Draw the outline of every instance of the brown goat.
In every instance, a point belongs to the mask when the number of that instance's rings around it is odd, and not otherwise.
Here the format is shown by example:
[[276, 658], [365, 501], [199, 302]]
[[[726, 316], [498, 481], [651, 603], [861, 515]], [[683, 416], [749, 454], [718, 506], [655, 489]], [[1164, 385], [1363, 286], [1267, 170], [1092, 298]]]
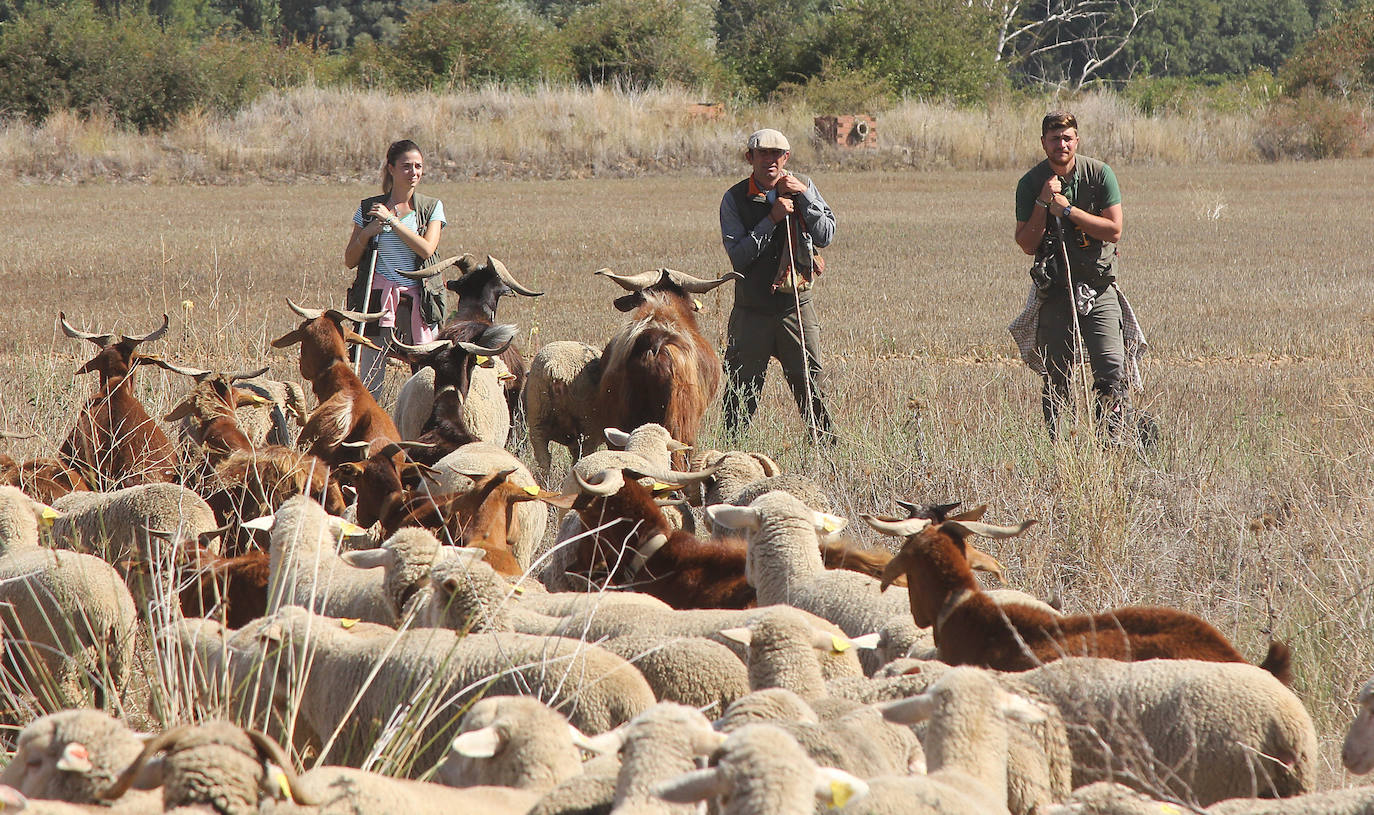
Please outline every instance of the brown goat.
[[302, 375], [310, 384], [319, 404], [311, 414], [299, 436], [298, 445], [333, 466], [343, 462], [348, 455], [341, 450], [342, 443], [362, 441], [372, 444], [400, 441], [401, 437], [391, 417], [379, 405], [355, 373], [348, 361], [347, 342], [361, 343], [377, 350], [382, 350], [344, 324], [345, 319], [363, 322], [379, 319], [382, 313], [367, 314], [333, 309], [326, 310], [302, 308], [288, 299], [288, 306], [304, 320], [297, 328], [272, 342], [272, 347], [285, 348], [298, 343], [302, 345], [299, 366]]
[[[968, 563], [966, 538], [970, 535], [1004, 538], [1021, 534], [1034, 520], [1009, 528], [980, 523], [983, 507], [939, 523], [920, 518], [896, 520], [862, 516], [869, 525], [881, 533], [906, 538], [901, 549], [884, 570], [882, 589], [886, 589], [898, 574], [906, 573], [912, 614], [918, 627], [932, 627], [940, 659], [952, 665], [974, 665], [1002, 671], [1024, 671], [1065, 656], [1090, 656], [1128, 661], [1158, 658], [1235, 662], [1246, 661], [1236, 648], [1210, 624], [1195, 615], [1165, 607], [1130, 606], [1096, 614], [1055, 617], [1042, 610], [1020, 605], [997, 605], [979, 588]], [[1284, 645], [1273, 641], [1261, 666], [1286, 684], [1291, 682], [1291, 651]]]
[[17, 463], [8, 455], [0, 454], [0, 485], [13, 486], [43, 503], [50, 503], [58, 497], [77, 491], [90, 491], [89, 487], [79, 471], [54, 458], [43, 458]]
[[137, 345], [163, 337], [170, 322], [166, 314], [160, 328], [142, 337], [82, 332], [70, 326], [60, 312], [60, 325], [67, 336], [92, 342], [100, 349], [97, 355], [77, 370], [76, 374], [99, 373], [100, 384], [78, 415], [72, 431], [59, 450], [60, 461], [80, 472], [86, 482], [105, 489], [115, 489], [148, 483], [177, 481], [177, 460], [175, 447], [132, 392], [132, 371], [139, 362], [154, 359], [137, 353]]
[[[574, 563], [568, 569], [595, 579], [609, 572], [609, 584], [650, 594], [678, 609], [707, 608], [748, 608], [756, 605], [755, 589], [745, 581], [746, 541], [729, 535], [703, 539], [669, 525], [650, 488], [640, 485], [638, 472], [609, 469], [588, 482], [575, 474], [581, 492], [576, 496], [562, 496], [556, 503], [577, 512], [585, 528], [592, 531], [613, 522], [613, 526], [582, 538]], [[680, 485], [662, 484], [663, 488], [677, 489]]]
[[238, 628], [266, 614], [267, 608], [267, 587], [270, 575], [270, 553], [260, 550], [252, 550], [233, 557], [220, 557], [197, 545], [191, 545], [186, 553], [189, 563], [182, 567], [184, 582], [179, 592], [179, 604], [184, 617], [214, 617], [230, 628]]
[[[614, 301], [615, 307], [623, 312], [632, 312], [630, 321], [606, 344], [601, 357], [602, 370], [599, 388], [601, 427], [634, 428], [650, 422], [664, 426], [674, 438], [690, 446], [695, 445], [703, 415], [720, 388], [721, 362], [711, 343], [702, 335], [695, 316], [696, 306], [691, 295], [706, 292], [739, 275], [732, 272], [717, 280], [705, 281], [674, 270], [661, 269], [632, 276], [619, 276], [604, 268], [595, 273], [606, 276], [630, 292]], [[676, 460], [685, 467], [685, 455]]]
[[252, 391], [234, 388], [233, 381], [260, 376], [269, 369], [265, 367], [252, 371], [217, 373], [213, 371], [165, 366], [172, 370], [192, 377], [196, 383], [189, 394], [164, 417], [164, 421], [171, 423], [186, 418], [190, 440], [205, 451], [207, 461], [214, 467], [234, 452], [252, 450], [252, 445], [247, 435], [240, 429], [235, 413], [236, 407], [267, 402], [265, 398]]

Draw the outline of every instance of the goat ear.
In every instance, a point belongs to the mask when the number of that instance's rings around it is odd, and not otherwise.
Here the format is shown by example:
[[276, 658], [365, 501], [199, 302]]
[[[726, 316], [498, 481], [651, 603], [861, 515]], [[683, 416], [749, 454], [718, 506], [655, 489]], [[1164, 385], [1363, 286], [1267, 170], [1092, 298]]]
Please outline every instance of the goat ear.
[[965, 543], [965, 554], [967, 562], [971, 569], [987, 572], [995, 576], [999, 582], [1005, 583], [1004, 571], [1002, 565], [992, 556], [983, 551]]
[[987, 509], [987, 505], [983, 504], [961, 513], [947, 517], [947, 520], [954, 521], [976, 521], [981, 520]]
[[270, 343], [273, 348], [286, 348], [301, 342], [303, 338], [299, 328], [298, 328], [274, 340]]
[[233, 387], [234, 403], [236, 407], [243, 407], [253, 405], [268, 405], [273, 404], [272, 400], [265, 397], [250, 389]]
[[904, 546], [887, 564], [884, 568], [881, 576], [880, 591], [884, 591], [895, 582], [898, 577], [905, 576], [910, 563], [910, 558]]
[[726, 782], [716, 767], [690, 772], [661, 783], [654, 789], [653, 794], [667, 802], [685, 804], [711, 800], [726, 791]]
[[554, 494], [551, 493], [547, 496], [541, 495], [539, 499], [552, 506], [567, 510], [571, 510], [579, 495], [562, 493]]
[[758, 509], [750, 507], [742, 507], [726, 504], [717, 504], [706, 507], [706, 512], [713, 525], [730, 529], [756, 531], [761, 528], [761, 514]]
[[194, 406], [189, 399], [179, 403], [168, 413], [163, 418], [164, 422], [172, 422], [177, 421], [191, 414], [194, 410]]
[[644, 300], [643, 295], [638, 292], [624, 295], [613, 300], [613, 306], [618, 310], [625, 313], [632, 311], [640, 305]]
[[465, 732], [454, 738], [450, 748], [453, 753], [470, 758], [490, 758], [496, 755], [504, 745], [504, 740], [498, 730], [493, 727], [486, 727]]

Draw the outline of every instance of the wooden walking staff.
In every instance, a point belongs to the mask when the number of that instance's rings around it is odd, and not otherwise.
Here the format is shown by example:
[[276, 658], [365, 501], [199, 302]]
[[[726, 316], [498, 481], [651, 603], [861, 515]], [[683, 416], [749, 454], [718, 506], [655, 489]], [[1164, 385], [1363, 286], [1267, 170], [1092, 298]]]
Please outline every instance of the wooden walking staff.
[[[819, 456], [819, 430], [816, 424], [814, 408], [814, 397], [809, 366], [809, 355], [807, 350], [800, 301], [800, 289], [799, 284], [802, 274], [796, 270], [794, 244], [792, 236], [793, 225], [792, 221], [793, 215], [789, 214], [783, 219], [787, 237], [788, 267], [786, 274], [794, 277], [790, 281], [794, 296], [794, 312], [797, 322], [803, 367], [803, 378], [805, 391], [806, 421], [812, 437], [813, 448]], [[803, 223], [800, 214], [796, 214], [799, 223]]]
[[1083, 404], [1083, 408], [1090, 430], [1094, 430], [1094, 412], [1092, 408], [1092, 378], [1090, 364], [1084, 347], [1077, 305], [1077, 293], [1069, 262], [1065, 230], [1062, 216], [1054, 216], [1059, 246], [1059, 258], [1064, 268], [1068, 289], [1069, 304], [1071, 313], [1075, 361], [1073, 368], [1078, 374], [1082, 382], [1085, 400]]

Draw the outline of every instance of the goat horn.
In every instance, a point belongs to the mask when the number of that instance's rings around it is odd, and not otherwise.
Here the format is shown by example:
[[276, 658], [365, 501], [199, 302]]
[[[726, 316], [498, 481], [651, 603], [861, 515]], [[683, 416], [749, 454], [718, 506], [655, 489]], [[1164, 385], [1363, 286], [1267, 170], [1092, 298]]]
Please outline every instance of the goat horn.
[[134, 358], [172, 372], [193, 378], [199, 382], [214, 372], [208, 369], [198, 369], [175, 365], [164, 360], [160, 357], [155, 355], [136, 354]]
[[1015, 526], [1001, 526], [975, 521], [954, 521], [948, 522], [967, 531], [968, 533], [994, 539], [1002, 539], [1020, 535], [1037, 522], [1034, 518], [1020, 523]]
[[772, 458], [765, 454], [756, 452], [748, 454], [761, 464], [766, 477], [773, 477], [782, 473], [781, 469]]
[[392, 342], [393, 346], [407, 353], [424, 355], [450, 346], [451, 342], [448, 340], [442, 339], [416, 345], [408, 345], [393, 337]]
[[33, 433], [18, 433], [10, 431], [0, 430], [0, 438], [16, 440], [24, 440], [36, 438], [37, 434]]
[[487, 260], [488, 266], [494, 270], [503, 283], [515, 292], [523, 296], [532, 297], [542, 296], [544, 292], [530, 289], [524, 286], [514, 278], [502, 262], [488, 255]]
[[626, 276], [615, 274], [608, 268], [598, 269], [594, 274], [604, 276], [615, 282], [627, 291], [638, 292], [655, 284], [661, 279], [663, 270], [654, 270], [630, 276]]
[[377, 321], [382, 318], [386, 314], [385, 310], [374, 312], [362, 312], [343, 309], [330, 309], [324, 313], [328, 315], [338, 315], [343, 318], [361, 323]]
[[109, 788], [99, 793], [99, 798], [108, 801], [120, 798], [130, 789], [143, 766], [153, 756], [175, 743], [193, 729], [193, 725], [181, 725], [154, 737], [145, 743], [138, 757], [124, 771]]
[[392, 443], [405, 450], [422, 450], [424, 451], [433, 450], [437, 445], [433, 443], [422, 442], [414, 440], [405, 440]]
[[717, 279], [709, 280], [698, 278], [676, 270], [664, 270], [671, 281], [689, 293], [698, 294], [708, 292], [728, 281], [743, 279], [743, 276], [736, 272], [730, 272]]
[[620, 469], [610, 468], [597, 473], [595, 482], [586, 481], [574, 468], [573, 475], [581, 490], [589, 495], [611, 496], [617, 493], [624, 485], [624, 474]]
[[472, 343], [460, 341], [456, 344], [463, 350], [474, 355], [497, 356], [507, 350], [513, 341], [514, 337], [513, 335], [497, 346], [485, 347]]
[[141, 337], [122, 336], [123, 341], [129, 342], [135, 344], [156, 340], [161, 338], [167, 333], [170, 323], [168, 315], [164, 313], [162, 325], [159, 328], [148, 334]]
[[958, 507], [962, 502], [945, 503], [941, 504], [922, 505], [897, 498], [896, 503], [907, 512], [907, 518], [923, 517], [928, 518], [943, 518], [952, 510]]
[[97, 334], [84, 332], [74, 328], [66, 321], [64, 312], [59, 312], [59, 317], [60, 325], [63, 331], [68, 337], [90, 341], [98, 345], [102, 348], [110, 344], [114, 337], [114, 334]]
[[429, 266], [423, 268], [414, 273], [417, 276], [422, 275], [427, 278], [447, 270], [457, 264], [463, 256], [459, 255], [450, 257], [439, 261]]
[[663, 472], [655, 472], [625, 468], [626, 472], [633, 478], [648, 477], [666, 483], [684, 485], [701, 482], [707, 480], [715, 475], [721, 467], [719, 463], [703, 470], [691, 472], [674, 471], [670, 469]]
[[859, 516], [873, 529], [886, 535], [903, 538], [917, 534], [931, 524], [931, 520], [923, 518], [913, 518], [897, 521], [893, 521], [866, 514]]
[[255, 378], [263, 375], [268, 371], [270, 366], [264, 366], [256, 370], [249, 371], [249, 370], [231, 372], [226, 374], [227, 379], [231, 382]]
[[325, 314], [323, 309], [309, 309], [298, 305], [288, 297], [286, 301], [291, 310], [304, 319], [309, 320], [317, 319]]
[[300, 783], [289, 758], [283, 749], [276, 741], [265, 734], [251, 729], [245, 729], [244, 732], [257, 749], [260, 756], [265, 758], [277, 766], [283, 774], [291, 798], [297, 805], [318, 806], [322, 802], [300, 789]]

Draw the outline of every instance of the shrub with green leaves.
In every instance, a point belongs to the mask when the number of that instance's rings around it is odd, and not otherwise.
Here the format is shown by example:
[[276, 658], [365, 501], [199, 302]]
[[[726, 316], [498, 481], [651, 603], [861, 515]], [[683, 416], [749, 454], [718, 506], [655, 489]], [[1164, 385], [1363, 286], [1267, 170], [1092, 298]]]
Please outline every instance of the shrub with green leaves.
[[601, 0], [573, 11], [562, 31], [571, 54], [576, 78], [589, 83], [619, 82], [636, 87], [673, 83], [691, 86], [720, 83], [723, 73], [712, 49], [713, 33], [709, 10], [704, 4], [669, 0]]
[[421, 87], [448, 88], [490, 81], [527, 84], [543, 79], [564, 79], [567, 74], [568, 58], [551, 26], [532, 13], [504, 0], [467, 0], [443, 3], [408, 17], [394, 47], [389, 49], [391, 68], [382, 70], [395, 85], [413, 90]]
[[1295, 95], [1309, 88], [1321, 93], [1347, 96], [1358, 95], [1368, 97], [1374, 95], [1374, 2], [1367, 1], [1347, 11], [1301, 46], [1296, 53], [1282, 68], [1280, 76], [1286, 90]]

